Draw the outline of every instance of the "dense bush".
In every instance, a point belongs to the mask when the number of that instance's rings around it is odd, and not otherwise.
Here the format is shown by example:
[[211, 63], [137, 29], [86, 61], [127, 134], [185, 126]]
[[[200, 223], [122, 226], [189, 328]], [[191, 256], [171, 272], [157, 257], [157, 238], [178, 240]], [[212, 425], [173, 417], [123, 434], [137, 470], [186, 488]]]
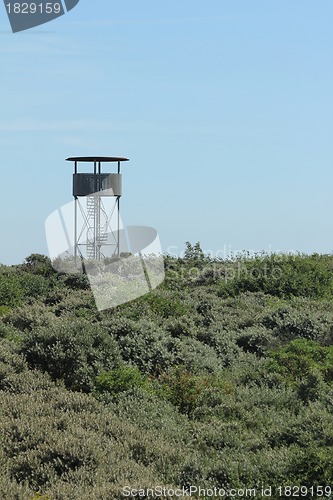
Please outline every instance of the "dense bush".
[[38, 255], [31, 255], [22, 266], [0, 266], [0, 404], [0, 497], [10, 500], [122, 499], [122, 486], [129, 483], [132, 487], [161, 485], [245, 488], [289, 484], [317, 485], [333, 483], [333, 363], [332, 256], [260, 256], [223, 261], [208, 259], [197, 245], [188, 244], [183, 259], [165, 258], [166, 280], [158, 289], [134, 301], [109, 310], [97, 311], [86, 277], [53, 270], [48, 259]]
[[29, 304], [23, 304], [22, 306], [15, 308], [9, 313], [6, 316], [3, 321], [6, 325], [14, 327], [22, 332], [25, 331], [30, 331], [38, 327], [52, 325], [57, 319], [53, 313], [53, 311], [43, 303], [36, 301]]
[[15, 269], [4, 267], [6, 266], [0, 266], [0, 306], [10, 306], [14, 307], [22, 303], [26, 297], [24, 287], [22, 286], [22, 282], [18, 273]]
[[254, 353], [260, 356], [264, 356], [268, 349], [274, 347], [277, 343], [276, 339], [271, 332], [267, 329], [259, 326], [260, 327], [253, 327], [245, 328], [237, 337], [236, 341], [237, 345], [241, 348], [246, 352]]
[[84, 320], [63, 319], [56, 322], [51, 326], [38, 328], [27, 334], [22, 344], [21, 351], [26, 358], [30, 366], [49, 373], [54, 380], [61, 379], [65, 382], [66, 387], [76, 390], [90, 391], [93, 387], [95, 378], [100, 372], [117, 367], [120, 362], [120, 353], [116, 341], [108, 334], [104, 328], [97, 324], [91, 324]]
[[[17, 499], [30, 500], [34, 498], [67, 499], [80, 499], [121, 498], [121, 488], [126, 484], [157, 484], [166, 479], [141, 462], [137, 451], [142, 444], [151, 442], [152, 437], [132, 424], [120, 420], [116, 415], [105, 409], [91, 397], [76, 393], [70, 393], [63, 388], [54, 386], [51, 382], [35, 384], [32, 390], [24, 394], [0, 392], [1, 401], [0, 416], [1, 447], [0, 462], [7, 465], [1, 469], [0, 490], [2, 497], [11, 500]], [[157, 432], [154, 438], [156, 445], [155, 457], [164, 449], [167, 443], [156, 439]]]
[[13, 307], [18, 306], [32, 299], [45, 296], [46, 294], [56, 286], [56, 281], [51, 278], [51, 277], [36, 273], [31, 273], [18, 268], [8, 268], [4, 266], [0, 266], [0, 306], [8, 306]]
[[151, 391], [151, 387], [148, 378], [143, 375], [136, 366], [131, 366], [123, 365], [118, 368], [101, 374], [96, 377], [96, 385], [95, 389], [97, 393], [106, 393], [113, 397], [117, 396], [121, 393], [138, 388], [142, 388]]
[[47, 257], [43, 255], [39, 254], [32, 254], [26, 258], [24, 264], [19, 267], [25, 271], [32, 274], [44, 276], [48, 277], [57, 274], [52, 264], [51, 260]]
[[253, 292], [262, 291], [268, 294], [285, 298], [289, 298], [293, 296], [299, 296], [319, 298], [332, 297], [333, 289], [332, 260], [328, 257], [315, 254], [310, 257], [306, 257], [301, 255], [274, 255], [261, 255], [250, 259], [238, 258], [236, 261], [229, 264], [226, 271], [224, 280], [221, 280], [219, 292], [220, 296], [236, 295], [247, 290]]
[[141, 320], [139, 324], [132, 321], [122, 322], [123, 321], [115, 322], [110, 326], [110, 330], [116, 338], [121, 351], [121, 354], [124, 360], [136, 365], [140, 370], [146, 373], [158, 374], [168, 369], [173, 361], [173, 356], [169, 349], [169, 339], [164, 330], [149, 320]]
[[274, 352], [270, 353], [270, 357], [271, 361], [269, 365], [271, 369], [280, 373], [290, 380], [300, 380], [312, 373], [319, 372], [328, 383], [333, 383], [333, 346], [326, 347], [320, 346], [317, 342], [304, 339], [299, 339], [291, 342], [285, 346]]
[[143, 300], [148, 306], [150, 311], [162, 318], [177, 317], [185, 315], [189, 312], [189, 308], [185, 303], [180, 300], [180, 298], [170, 293], [165, 293], [161, 294], [157, 292], [156, 293], [147, 295]]
[[321, 317], [317, 314], [304, 310], [300, 310], [287, 304], [286, 306], [279, 308], [263, 319], [263, 324], [272, 330], [277, 337], [284, 341], [299, 338], [305, 338], [310, 340], [314, 340], [320, 338], [324, 338], [328, 331], [329, 327], [329, 323], [326, 319]]
[[170, 373], [162, 375], [159, 380], [160, 387], [158, 392], [163, 399], [163, 397], [170, 401], [173, 405], [177, 407], [181, 413], [191, 415], [195, 409], [199, 406], [201, 402], [202, 394], [212, 385], [211, 378], [198, 375], [192, 373], [182, 366], [180, 366], [175, 369], [170, 371]]

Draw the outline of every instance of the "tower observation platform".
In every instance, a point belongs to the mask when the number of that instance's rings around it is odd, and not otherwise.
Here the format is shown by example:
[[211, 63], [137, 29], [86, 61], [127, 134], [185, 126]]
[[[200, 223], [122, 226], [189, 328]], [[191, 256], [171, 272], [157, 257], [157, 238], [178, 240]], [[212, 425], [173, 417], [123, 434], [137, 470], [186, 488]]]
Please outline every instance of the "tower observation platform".
[[[78, 256], [89, 259], [101, 260], [106, 257], [120, 256], [120, 199], [122, 195], [122, 183], [121, 164], [130, 160], [124, 157], [86, 156], [78, 156], [65, 159], [74, 163], [73, 183], [74, 211], [74, 258]], [[103, 163], [116, 164], [115, 172], [103, 172]], [[87, 172], [79, 172], [80, 163], [89, 164]]]

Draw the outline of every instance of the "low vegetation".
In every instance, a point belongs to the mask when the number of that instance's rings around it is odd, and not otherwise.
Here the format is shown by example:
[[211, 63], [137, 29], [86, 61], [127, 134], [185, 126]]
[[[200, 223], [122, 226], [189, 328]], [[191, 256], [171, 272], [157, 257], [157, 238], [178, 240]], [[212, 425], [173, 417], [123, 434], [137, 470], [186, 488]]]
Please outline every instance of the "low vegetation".
[[[0, 497], [9, 500], [115, 500], [124, 498], [123, 488], [190, 487], [236, 489], [255, 488], [259, 498], [262, 486], [272, 487], [271, 498], [281, 498], [278, 488], [289, 485], [318, 488], [333, 484], [333, 257], [329, 255], [242, 255], [229, 260], [210, 259], [203, 254], [199, 244], [188, 244], [183, 258], [165, 257], [166, 279], [156, 290], [132, 302], [98, 313], [86, 276], [55, 271], [47, 257], [33, 254], [21, 266], [0, 266]], [[324, 498], [333, 498], [328, 488]], [[323, 496], [309, 493], [307, 498]]]

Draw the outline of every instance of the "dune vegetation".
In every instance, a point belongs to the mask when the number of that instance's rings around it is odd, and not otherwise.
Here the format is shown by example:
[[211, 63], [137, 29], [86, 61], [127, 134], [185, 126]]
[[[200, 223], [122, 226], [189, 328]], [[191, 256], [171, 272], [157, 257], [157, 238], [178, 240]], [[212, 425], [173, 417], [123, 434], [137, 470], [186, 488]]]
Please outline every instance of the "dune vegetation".
[[220, 498], [241, 498], [250, 488], [252, 497], [262, 498], [262, 488], [271, 488], [271, 498], [290, 498], [290, 485], [304, 498], [333, 498], [333, 255], [242, 255], [226, 261], [205, 257], [199, 244], [188, 244], [183, 258], [165, 257], [166, 279], [154, 292], [115, 308], [99, 312], [96, 308], [86, 275], [56, 272], [47, 256], [30, 255], [21, 265], [0, 267], [0, 498], [7, 500], [84, 500], [123, 499], [132, 488], [139, 498], [152, 498], [147, 489], [164, 487], [168, 499], [176, 489], [192, 493], [192, 498], [205, 498], [193, 489], [220, 490]]

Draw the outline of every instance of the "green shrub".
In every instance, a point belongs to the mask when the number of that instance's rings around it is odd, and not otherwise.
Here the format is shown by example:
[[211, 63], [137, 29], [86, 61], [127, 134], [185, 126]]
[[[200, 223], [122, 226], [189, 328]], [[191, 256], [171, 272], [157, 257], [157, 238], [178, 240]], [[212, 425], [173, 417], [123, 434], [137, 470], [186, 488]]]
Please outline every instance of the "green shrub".
[[64, 282], [65, 286], [71, 289], [76, 290], [86, 290], [90, 289], [89, 279], [88, 278], [86, 274], [82, 273], [78, 273], [76, 274], [69, 274], [65, 276]]
[[264, 356], [268, 349], [274, 347], [277, 343], [276, 339], [268, 329], [258, 326], [244, 329], [239, 335], [236, 340], [236, 344], [246, 352], [254, 353], [259, 356]]
[[168, 319], [165, 319], [164, 323], [164, 327], [166, 331], [173, 337], [181, 338], [186, 337], [195, 337], [197, 331], [197, 327], [192, 317], [182, 316], [183, 317], [176, 318], [172, 317]]
[[112, 396], [116, 396], [123, 392], [137, 388], [142, 388], [149, 391], [150, 387], [149, 380], [134, 366], [129, 366], [123, 365], [111, 371], [100, 374], [96, 378], [96, 391], [100, 393], [106, 392]]
[[52, 265], [52, 263], [49, 257], [39, 254], [34, 253], [27, 257], [26, 256], [25, 262], [22, 266], [18, 266], [25, 271], [32, 274], [48, 277], [56, 274], [56, 272]]
[[9, 314], [12, 309], [13, 308], [7, 305], [1, 305], [0, 308], [0, 317], [3, 317]]
[[169, 368], [173, 361], [173, 355], [169, 349], [169, 344], [170, 338], [163, 329], [152, 322], [148, 320], [142, 320], [137, 323], [129, 321], [120, 322], [111, 326], [110, 331], [113, 332], [120, 348], [121, 354], [125, 361], [137, 366], [141, 372], [155, 374], [163, 372]]
[[299, 339], [291, 342], [278, 350], [269, 354], [270, 361], [268, 365], [270, 369], [282, 374], [289, 381], [298, 380], [308, 376], [310, 373], [315, 372], [321, 373], [324, 379], [328, 382], [332, 382], [333, 378], [333, 346], [325, 347], [321, 346], [316, 342], [303, 339]]
[[[29, 487], [26, 483], [24, 484], [16, 482], [8, 473], [9, 472], [2, 471], [0, 478], [0, 497], [7, 500], [36, 500], [39, 498], [35, 496], [35, 491]], [[42, 497], [38, 500], [51, 500], [48, 498], [43, 499]]]
[[175, 338], [169, 341], [169, 349], [173, 356], [173, 365], [181, 365], [187, 369], [195, 373], [199, 373], [203, 371], [211, 373], [216, 373], [224, 367], [225, 363], [225, 358], [220, 356], [213, 347], [204, 344], [198, 340], [191, 338]]
[[[332, 446], [324, 447], [311, 446], [313, 447], [308, 447], [304, 450], [300, 450], [298, 455], [295, 458], [295, 462], [292, 467], [290, 463], [290, 475], [292, 479], [292, 484], [301, 484], [309, 488], [314, 487], [331, 485], [333, 480], [333, 451]], [[332, 495], [328, 493], [327, 497], [332, 499]]]
[[212, 384], [212, 379], [207, 376], [193, 374], [184, 367], [180, 366], [161, 376], [159, 380], [161, 385], [159, 393], [162, 397], [166, 397], [170, 402], [178, 408], [180, 412], [189, 415], [200, 405], [203, 394]]
[[12, 344], [6, 340], [0, 340], [0, 389], [6, 389], [8, 385], [8, 380], [12, 375], [19, 374], [27, 370], [27, 366], [23, 357], [17, 354]]
[[48, 326], [53, 324], [57, 319], [50, 308], [46, 306], [42, 303], [33, 301], [31, 304], [25, 304], [19, 307], [14, 308], [3, 320], [6, 325], [11, 326], [21, 331], [30, 331], [38, 327]]
[[[10, 500], [50, 499], [55, 500], [107, 499], [121, 500], [124, 483], [135, 487], [153, 485], [200, 485], [204, 487], [261, 487], [262, 482], [275, 488], [284, 484], [316, 484], [332, 482], [333, 409], [332, 306], [329, 275], [333, 259], [328, 256], [278, 256], [222, 262], [203, 260], [199, 247], [189, 247], [184, 259], [166, 259], [168, 279], [154, 292], [129, 303], [100, 313], [96, 309], [91, 291], [69, 274], [48, 273], [48, 262], [39, 257], [16, 267], [0, 266], [0, 294], [5, 300], [0, 306], [5, 313], [0, 323], [0, 497]], [[283, 271], [280, 281], [274, 278], [274, 268]], [[30, 285], [36, 298], [27, 295]]]
[[56, 282], [49, 277], [37, 274], [33, 274], [26, 272], [19, 268], [0, 266], [0, 306], [4, 306], [13, 307], [18, 306], [31, 299], [46, 295], [48, 291], [54, 288]]
[[242, 292], [247, 291], [253, 292], [262, 291], [267, 294], [285, 298], [296, 296], [319, 298], [332, 298], [333, 290], [332, 259], [328, 256], [323, 256], [316, 254], [310, 256], [300, 255], [277, 255], [279, 254], [267, 255], [263, 254], [252, 258], [247, 258], [241, 257], [229, 263], [224, 280], [221, 280], [218, 294], [224, 297], [229, 295], [234, 296]]
[[181, 301], [182, 300], [173, 294], [175, 293], [169, 293], [161, 291], [157, 291], [146, 295], [142, 300], [148, 304], [150, 311], [162, 318], [179, 317], [187, 314], [189, 311], [188, 307]]
[[0, 321], [0, 338], [5, 338], [14, 342], [20, 342], [23, 336], [22, 332], [13, 325], [10, 323], [4, 323]]
[[51, 309], [57, 317], [75, 317], [95, 321], [99, 318], [99, 313], [97, 310], [93, 296], [90, 290], [74, 290], [70, 291], [66, 290], [58, 294], [48, 295], [46, 300], [54, 302]]
[[193, 245], [191, 245], [191, 243], [187, 241], [185, 244], [184, 259], [185, 260], [190, 260], [192, 265], [192, 263], [203, 263], [209, 259], [205, 256], [205, 255], [200, 246], [200, 242], [198, 242]]
[[302, 338], [310, 340], [314, 340], [325, 337], [328, 331], [329, 324], [326, 318], [321, 318], [320, 315], [314, 313], [303, 309], [300, 310], [289, 305], [282, 308], [279, 308], [263, 318], [263, 323], [267, 328], [271, 329], [276, 336], [283, 341], [286, 341], [298, 338]]
[[120, 362], [120, 353], [116, 342], [101, 326], [82, 320], [67, 319], [56, 322], [51, 326], [36, 329], [27, 335], [20, 350], [25, 356], [30, 366], [48, 372], [53, 379], [63, 379], [66, 387], [77, 390], [90, 391], [94, 385], [95, 377], [101, 372], [117, 367]]
[[236, 336], [235, 332], [226, 331], [222, 328], [213, 328], [209, 330], [202, 330], [198, 335], [198, 340], [205, 344], [211, 348], [213, 348], [219, 360], [219, 365], [224, 367], [228, 367], [238, 362], [241, 351], [240, 347], [236, 343]]
[[321, 397], [327, 391], [327, 387], [324, 383], [322, 373], [319, 371], [312, 369], [312, 371], [305, 376], [300, 382], [298, 386], [298, 395], [301, 400], [305, 402], [314, 401]]
[[23, 273], [19, 278], [20, 286], [22, 289], [22, 293], [25, 299], [29, 298], [30, 301], [33, 298], [43, 297], [54, 287], [52, 280], [41, 275], [37, 274]]
[[[162, 472], [163, 466], [167, 465], [169, 475], [172, 468], [183, 456], [180, 448], [171, 449], [167, 442], [158, 438], [158, 431], [153, 434], [146, 432], [112, 413], [91, 397], [77, 393], [72, 393], [51, 383], [45, 389], [37, 387], [28, 394], [8, 394], [1, 391], [0, 424], [0, 463], [4, 465], [0, 480], [0, 490], [2, 497], [11, 500], [31, 500], [37, 493], [53, 499], [80, 499], [121, 498], [121, 488], [126, 484], [138, 485], [163, 483], [165, 479]], [[141, 462], [148, 459], [149, 467]], [[144, 449], [141, 455], [138, 450], [140, 446]], [[163, 462], [165, 456], [169, 456], [167, 463]]]
[[22, 288], [20, 279], [15, 269], [9, 268], [5, 266], [0, 266], [0, 306], [6, 306], [13, 307], [23, 302], [25, 298], [25, 294]]

